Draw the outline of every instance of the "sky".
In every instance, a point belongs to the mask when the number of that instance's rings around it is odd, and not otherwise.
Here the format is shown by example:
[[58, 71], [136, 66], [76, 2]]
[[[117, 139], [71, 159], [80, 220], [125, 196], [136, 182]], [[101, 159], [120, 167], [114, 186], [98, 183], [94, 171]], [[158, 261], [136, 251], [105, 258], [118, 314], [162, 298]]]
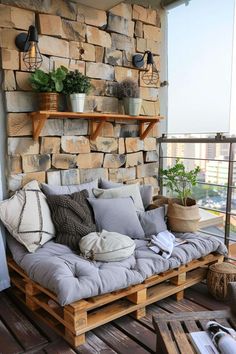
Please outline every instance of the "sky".
[[[234, 0], [191, 0], [188, 6], [179, 6], [169, 11], [168, 16], [168, 78], [169, 84], [168, 91], [168, 133], [207, 133], [230, 132], [230, 108], [232, 73], [232, 60], [234, 21]], [[234, 125], [231, 125], [231, 134], [236, 133], [236, 101], [232, 106], [231, 115], [235, 116]], [[233, 81], [234, 92], [236, 95], [236, 77]], [[236, 76], [236, 58], [234, 58], [234, 73]]]

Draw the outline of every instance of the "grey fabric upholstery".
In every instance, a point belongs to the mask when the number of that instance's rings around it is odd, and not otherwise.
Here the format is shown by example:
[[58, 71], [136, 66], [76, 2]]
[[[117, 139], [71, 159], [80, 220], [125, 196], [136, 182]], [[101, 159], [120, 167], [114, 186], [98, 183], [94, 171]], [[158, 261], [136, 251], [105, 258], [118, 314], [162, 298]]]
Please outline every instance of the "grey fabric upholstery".
[[[146, 185], [140, 185], [139, 187], [141, 196], [145, 210], [152, 202], [153, 192], [154, 189], [152, 185], [148, 185], [148, 184]], [[99, 182], [99, 188], [105, 189], [116, 188], [120, 187], [126, 184], [121, 183], [118, 183], [110, 181], [104, 179], [100, 179]]]
[[97, 262], [87, 260], [79, 256], [68, 247], [51, 241], [47, 242], [33, 254], [27, 252], [24, 247], [11, 237], [8, 238], [8, 244], [10, 249], [17, 264], [27, 273], [30, 278], [57, 294], [57, 299], [61, 305], [69, 304], [77, 300], [94, 296], [122, 289], [142, 282], [147, 278], [155, 274], [160, 273], [175, 268], [213, 252], [217, 252], [223, 254], [227, 254], [227, 250], [223, 243], [218, 239], [212, 236], [196, 234], [178, 234], [178, 237], [189, 242], [174, 248], [172, 255], [169, 259], [165, 259], [148, 248], [146, 240], [135, 240], [136, 248], [134, 253], [131, 257], [119, 262]]

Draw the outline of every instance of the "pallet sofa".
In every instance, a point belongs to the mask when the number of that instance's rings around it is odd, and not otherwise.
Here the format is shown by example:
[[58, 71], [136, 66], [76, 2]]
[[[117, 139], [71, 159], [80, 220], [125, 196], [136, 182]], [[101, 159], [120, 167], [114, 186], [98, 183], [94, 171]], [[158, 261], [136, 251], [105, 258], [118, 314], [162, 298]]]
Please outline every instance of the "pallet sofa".
[[42, 320], [68, 341], [72, 346], [77, 347], [85, 342], [85, 333], [95, 328], [111, 321], [115, 319], [131, 313], [137, 320], [145, 315], [145, 310], [146, 306], [176, 293], [176, 300], [182, 300], [184, 293], [184, 289], [200, 282], [206, 278], [207, 268], [210, 264], [223, 261], [223, 256], [219, 254], [214, 253], [193, 261], [176, 269], [171, 270], [151, 277], [147, 279], [141, 284], [135, 285], [125, 289], [111, 293], [80, 300], [65, 306], [60, 306], [57, 302], [57, 298], [55, 294], [31, 280], [21, 268], [10, 257], [8, 260], [11, 282], [15, 290], [15, 295], [31, 310]]
[[[132, 256], [119, 262], [98, 262], [86, 259], [66, 245], [56, 243], [52, 240], [46, 242], [33, 253], [27, 251], [25, 247], [9, 234], [8, 245], [12, 255], [8, 260], [11, 282], [16, 296], [43, 321], [44, 321], [69, 342], [72, 346], [76, 347], [84, 343], [86, 332], [127, 314], [131, 314], [138, 319], [145, 315], [146, 306], [174, 294], [177, 300], [182, 299], [186, 288], [198, 283], [205, 279], [208, 266], [217, 262], [222, 262], [227, 251], [225, 246], [216, 238], [196, 234], [182, 234], [184, 243], [174, 249], [169, 259], [165, 259], [148, 248], [146, 239], [135, 240], [135, 251]], [[28, 197], [24, 199], [24, 192], [20, 192], [24, 205]], [[40, 189], [36, 189], [36, 195], [42, 193]], [[12, 207], [9, 203], [9, 213], [12, 213]], [[29, 190], [34, 196], [35, 188]], [[28, 210], [23, 208], [21, 212], [21, 221], [23, 211]], [[16, 218], [14, 214], [12, 217], [14, 222]], [[31, 202], [28, 209], [32, 209]]]

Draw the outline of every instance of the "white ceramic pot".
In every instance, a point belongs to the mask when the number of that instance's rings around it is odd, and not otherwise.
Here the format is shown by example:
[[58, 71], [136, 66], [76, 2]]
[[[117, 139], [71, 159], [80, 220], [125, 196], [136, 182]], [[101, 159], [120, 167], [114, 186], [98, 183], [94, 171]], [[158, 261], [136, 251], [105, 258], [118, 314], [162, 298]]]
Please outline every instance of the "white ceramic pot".
[[75, 93], [70, 95], [70, 99], [72, 112], [83, 112], [84, 110], [85, 96], [87, 95], [84, 93]]
[[138, 116], [140, 113], [141, 108], [142, 104], [142, 100], [141, 98], [137, 98], [125, 97], [123, 99], [125, 114], [133, 116]]

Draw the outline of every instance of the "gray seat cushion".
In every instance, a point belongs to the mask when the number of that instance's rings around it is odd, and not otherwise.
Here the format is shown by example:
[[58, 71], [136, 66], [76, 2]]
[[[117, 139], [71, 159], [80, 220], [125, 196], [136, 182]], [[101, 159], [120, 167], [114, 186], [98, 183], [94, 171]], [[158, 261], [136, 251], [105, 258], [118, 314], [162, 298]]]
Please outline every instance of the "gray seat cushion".
[[149, 249], [146, 240], [134, 240], [136, 247], [134, 254], [130, 257], [122, 261], [116, 262], [99, 262], [87, 260], [81, 257], [66, 246], [50, 241], [45, 244], [33, 254], [27, 252], [25, 248], [21, 245], [13, 238], [9, 235], [8, 244], [16, 262], [28, 275], [33, 280], [57, 294], [58, 301], [62, 305], [69, 304], [77, 300], [107, 293], [128, 287], [142, 282], [147, 278], [151, 276], [180, 266], [211, 252], [227, 253], [226, 246], [218, 239], [211, 236], [196, 234], [178, 234], [179, 237], [188, 242], [177, 247], [175, 247], [169, 259], [164, 259]]

